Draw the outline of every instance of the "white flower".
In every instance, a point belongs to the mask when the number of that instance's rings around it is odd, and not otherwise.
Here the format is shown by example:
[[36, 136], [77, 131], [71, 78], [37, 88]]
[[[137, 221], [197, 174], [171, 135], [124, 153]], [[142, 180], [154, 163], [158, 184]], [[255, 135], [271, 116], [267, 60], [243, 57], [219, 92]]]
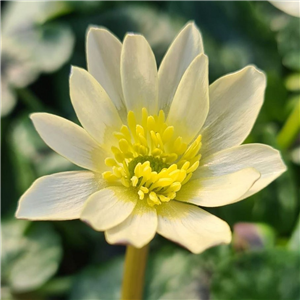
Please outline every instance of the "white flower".
[[300, 17], [300, 2], [299, 0], [287, 1], [288, 0], [282, 1], [278, 1], [273, 0], [275, 1], [268, 1], [277, 8], [285, 13], [295, 17]]
[[31, 117], [39, 134], [51, 148], [77, 165], [88, 170], [60, 173], [39, 178], [21, 198], [16, 217], [34, 220], [66, 220], [79, 218], [88, 223], [96, 230], [105, 231], [106, 240], [110, 243], [128, 243], [140, 248], [148, 243], [157, 232], [163, 236], [184, 246], [194, 253], [198, 253], [209, 247], [222, 243], [229, 243], [231, 239], [230, 227], [225, 222], [198, 207], [212, 207], [230, 204], [243, 199], [261, 190], [286, 170], [278, 151], [266, 145], [256, 144], [241, 145], [251, 130], [262, 104], [266, 82], [264, 74], [251, 66], [221, 78], [209, 86], [208, 81], [208, 58], [203, 52], [202, 38], [194, 23], [188, 23], [178, 35], [170, 47], [158, 71], [152, 50], [143, 36], [135, 34], [126, 35], [123, 44], [105, 28], [90, 28], [87, 37], [87, 48], [88, 72], [73, 66], [70, 78], [70, 92], [72, 103], [83, 128], [58, 116], [44, 113], [35, 113]]

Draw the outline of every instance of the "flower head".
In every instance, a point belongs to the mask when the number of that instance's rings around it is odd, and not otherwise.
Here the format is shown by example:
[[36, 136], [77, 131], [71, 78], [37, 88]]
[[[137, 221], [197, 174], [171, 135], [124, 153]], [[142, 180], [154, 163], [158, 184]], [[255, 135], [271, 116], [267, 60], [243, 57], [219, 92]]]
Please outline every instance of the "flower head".
[[250, 132], [263, 102], [266, 81], [263, 73], [251, 66], [221, 78], [209, 86], [208, 79], [208, 58], [203, 52], [202, 38], [194, 23], [188, 23], [177, 36], [167, 52], [158, 71], [152, 50], [143, 36], [129, 33], [122, 44], [117, 38], [104, 28], [90, 28], [87, 35], [87, 48], [88, 72], [76, 67], [72, 68], [70, 79], [70, 96], [75, 110], [82, 127], [57, 116], [44, 113], [35, 113], [31, 117], [36, 128], [43, 140], [54, 150], [87, 171], [65, 172], [43, 177], [37, 180], [20, 199], [16, 217], [37, 220], [63, 220], [80, 218], [97, 230], [104, 231], [108, 243], [128, 243], [140, 248], [152, 239], [156, 232], [169, 239], [181, 244], [193, 252], [198, 253], [213, 245], [231, 242], [230, 227], [223, 221], [197, 206], [209, 207], [220, 206], [239, 201], [259, 191], [285, 171], [285, 167], [278, 151], [261, 144], [241, 144]]

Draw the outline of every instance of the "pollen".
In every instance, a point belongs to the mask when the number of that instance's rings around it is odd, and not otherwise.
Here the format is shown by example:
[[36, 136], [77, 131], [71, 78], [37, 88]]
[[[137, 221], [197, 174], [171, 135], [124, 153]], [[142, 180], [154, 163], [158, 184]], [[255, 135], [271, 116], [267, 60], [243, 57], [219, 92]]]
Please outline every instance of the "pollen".
[[130, 111], [127, 116], [127, 124], [122, 125], [119, 132], [113, 132], [116, 139], [116, 145], [111, 147], [112, 157], [105, 158], [105, 164], [112, 169], [103, 173], [101, 176], [111, 184], [115, 184], [120, 183], [126, 187], [135, 189], [140, 200], [145, 201], [151, 206], [159, 205], [164, 202], [168, 202], [176, 198], [176, 194], [181, 188], [185, 184], [191, 179], [193, 173], [198, 168], [201, 155], [199, 152], [201, 148], [201, 135], [197, 136], [195, 140], [189, 145], [183, 142], [182, 136], [176, 136], [176, 128], [165, 123], [165, 113], [161, 110], [158, 115], [149, 115], [147, 109], [143, 107], [141, 125], [136, 120], [136, 116], [134, 112]]

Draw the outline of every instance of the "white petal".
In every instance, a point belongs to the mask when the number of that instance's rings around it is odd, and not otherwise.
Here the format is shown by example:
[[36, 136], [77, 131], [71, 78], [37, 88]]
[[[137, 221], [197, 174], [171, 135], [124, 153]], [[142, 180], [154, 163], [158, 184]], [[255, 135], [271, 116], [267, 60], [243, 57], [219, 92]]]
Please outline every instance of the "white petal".
[[206, 55], [202, 54], [194, 59], [184, 74], [180, 82], [169, 111], [167, 122], [169, 125], [173, 125], [178, 135], [183, 137], [184, 142], [189, 143], [199, 131], [204, 123], [207, 116], [209, 107], [208, 82], [208, 60]]
[[236, 146], [242, 143], [249, 134], [256, 119], [263, 102], [264, 94], [266, 83], [265, 75], [252, 66], [249, 66], [241, 70], [223, 77], [214, 82], [210, 87], [209, 95], [210, 101], [210, 110], [205, 123], [201, 131], [203, 144], [201, 154], [202, 152], [202, 158], [224, 149]]
[[256, 169], [262, 175], [254, 184], [247, 193], [243, 195], [242, 199], [246, 198], [255, 193], [261, 190], [286, 171], [286, 167], [278, 151], [269, 146], [261, 144], [246, 144], [221, 151], [201, 160], [200, 166], [193, 175], [193, 179], [198, 178], [216, 176], [220, 176], [235, 172], [245, 168], [251, 167]]
[[107, 168], [104, 162], [105, 159], [108, 155], [105, 150], [101, 149], [99, 145], [89, 136], [83, 128], [63, 118], [51, 114], [43, 113], [35, 113], [30, 115], [35, 127], [41, 137], [49, 147], [75, 164], [81, 167], [98, 172], [102, 172]]
[[120, 62], [122, 45], [118, 38], [106, 29], [104, 28], [91, 27], [87, 34], [87, 41], [86, 45], [88, 70], [104, 89], [114, 104], [121, 115], [126, 115], [126, 109], [123, 100], [123, 93], [121, 83], [120, 66]]
[[122, 186], [110, 186], [94, 194], [88, 199], [80, 217], [81, 220], [86, 222], [90, 225], [96, 230], [103, 231], [113, 227], [119, 224], [125, 220], [129, 216], [133, 210], [137, 201], [137, 194], [136, 192]]
[[156, 210], [148, 205], [145, 201], [138, 200], [136, 206], [133, 211], [127, 219], [118, 225], [106, 231], [105, 234], [107, 242], [111, 244], [130, 244], [135, 247], [140, 248], [144, 246], [150, 242], [153, 238], [156, 232], [157, 226], [157, 217]]
[[159, 109], [163, 109], [166, 113], [168, 111], [180, 81], [183, 75], [190, 64], [199, 54], [203, 53], [203, 47], [201, 34], [193, 22], [190, 22], [185, 26], [174, 40], [167, 52], [160, 66], [158, 74], [158, 83], [159, 87], [158, 91], [159, 103]]
[[176, 199], [179, 200], [184, 201], [198, 205], [208, 207], [213, 207], [226, 205], [234, 203], [240, 200], [240, 199], [253, 185], [260, 177], [260, 173], [253, 168], [247, 168], [239, 171], [221, 176], [211, 177], [206, 178], [204, 177], [198, 179], [192, 180], [183, 186], [177, 194]]
[[79, 218], [82, 209], [89, 196], [105, 186], [105, 183], [100, 176], [91, 172], [83, 171], [74, 171], [72, 172], [64, 172], [42, 177], [36, 180], [28, 190], [22, 196], [19, 201], [16, 217], [21, 219], [42, 220], [69, 220]]
[[157, 208], [158, 218], [158, 233], [167, 238], [182, 245], [194, 253], [199, 253], [210, 247], [223, 243], [229, 243], [231, 240], [231, 232], [227, 223], [205, 211], [195, 206], [174, 201], [170, 201], [170, 202], [162, 204]]
[[150, 114], [157, 114], [157, 70], [155, 58], [150, 46], [144, 37], [140, 35], [130, 34], [125, 37], [122, 50], [121, 59], [121, 77], [123, 90], [127, 111], [133, 111], [139, 113], [141, 116], [141, 110], [143, 107], [147, 108]]
[[70, 79], [70, 94], [72, 102], [78, 118], [82, 125], [93, 138], [100, 143], [101, 146], [106, 147], [113, 144], [115, 140], [113, 136], [113, 132], [120, 129], [122, 123], [116, 108], [101, 85], [88, 72], [83, 69], [75, 67], [72, 67]]
[[291, 1], [278, 1], [272, 0], [274, 1], [269, 1], [269, 2], [280, 10], [292, 16], [296, 17], [300, 17], [300, 4], [299, 0]]

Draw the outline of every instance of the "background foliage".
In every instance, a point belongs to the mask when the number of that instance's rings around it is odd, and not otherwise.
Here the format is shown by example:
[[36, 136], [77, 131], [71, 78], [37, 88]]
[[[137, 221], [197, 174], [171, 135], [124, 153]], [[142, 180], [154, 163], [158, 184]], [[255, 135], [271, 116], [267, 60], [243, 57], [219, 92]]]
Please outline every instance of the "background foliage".
[[227, 73], [235, 71], [250, 63], [267, 72], [268, 84], [264, 104], [256, 124], [246, 142], [265, 143], [281, 150], [288, 169], [286, 173], [264, 190], [248, 199], [236, 204], [210, 210], [230, 224], [234, 233], [234, 239], [232, 245], [215, 247], [199, 255], [194, 255], [174, 244], [158, 236], [152, 241], [147, 272], [145, 299], [187, 299], [240, 300], [244, 299], [279, 300], [300, 300], [300, 250], [299, 181], [300, 140], [299, 135], [300, 76], [300, 27], [299, 20], [280, 11], [267, 2], [141, 2], [61, 1], [57, 2], [2, 2], [2, 100], [1, 138], [2, 148], [2, 258], [2, 299], [59, 300], [85, 300], [118, 299], [121, 285], [124, 247], [107, 245], [102, 233], [98, 233], [79, 221], [51, 222], [32, 222], [15, 220], [14, 215], [18, 199], [37, 177], [57, 172], [76, 169], [73, 165], [49, 149], [37, 135], [28, 117], [30, 113], [40, 111], [54, 113], [77, 122], [69, 99], [68, 78], [71, 64], [86, 68], [85, 53], [85, 32], [90, 24], [107, 27], [121, 39], [127, 31], [140, 32], [147, 38], [154, 50], [158, 64], [178, 30], [189, 20], [194, 19], [203, 34], [205, 50], [210, 60], [210, 82]]

